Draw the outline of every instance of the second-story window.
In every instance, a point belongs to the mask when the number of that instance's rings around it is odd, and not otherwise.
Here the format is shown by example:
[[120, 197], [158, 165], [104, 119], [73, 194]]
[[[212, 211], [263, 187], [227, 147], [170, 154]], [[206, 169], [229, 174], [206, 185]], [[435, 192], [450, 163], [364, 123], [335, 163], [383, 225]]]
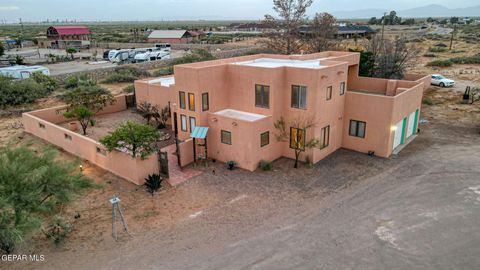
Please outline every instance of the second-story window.
[[179, 105], [181, 109], [186, 109], [185, 94], [185, 92], [181, 91], [179, 93]]
[[255, 88], [255, 106], [258, 107], [265, 108], [269, 108], [269, 86], [263, 85], [256, 85]]
[[340, 95], [343, 95], [345, 92], [345, 82], [341, 82], [340, 85]]
[[203, 93], [202, 96], [202, 110], [204, 111], [208, 111], [209, 109], [209, 94], [207, 93]]
[[331, 100], [332, 96], [332, 91], [333, 87], [332, 86], [328, 86], [326, 92], [326, 100]]
[[291, 95], [291, 107], [294, 108], [306, 109], [307, 88], [306, 86], [300, 86], [294, 85], [292, 86]]
[[195, 97], [193, 93], [188, 93], [188, 98], [189, 110], [191, 111], [195, 111]]
[[184, 115], [180, 115], [181, 121], [181, 130], [185, 132], [187, 132], [187, 117]]

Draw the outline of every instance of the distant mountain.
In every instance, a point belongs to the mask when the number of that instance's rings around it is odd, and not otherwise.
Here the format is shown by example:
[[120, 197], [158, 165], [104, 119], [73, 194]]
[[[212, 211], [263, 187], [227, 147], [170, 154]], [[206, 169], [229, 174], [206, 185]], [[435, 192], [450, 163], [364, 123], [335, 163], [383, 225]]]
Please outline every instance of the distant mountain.
[[[395, 10], [398, 16], [405, 18], [430, 17], [444, 17], [457, 16], [462, 17], [466, 16], [471, 17], [476, 16], [480, 16], [480, 5], [472, 7], [451, 9], [441, 5], [433, 4], [415, 8], [403, 10]], [[338, 18], [343, 19], [366, 18], [377, 17], [377, 18], [382, 16], [384, 12], [389, 12], [392, 10], [380, 9], [362, 9], [364, 10], [342, 11], [335, 11], [331, 13]]]

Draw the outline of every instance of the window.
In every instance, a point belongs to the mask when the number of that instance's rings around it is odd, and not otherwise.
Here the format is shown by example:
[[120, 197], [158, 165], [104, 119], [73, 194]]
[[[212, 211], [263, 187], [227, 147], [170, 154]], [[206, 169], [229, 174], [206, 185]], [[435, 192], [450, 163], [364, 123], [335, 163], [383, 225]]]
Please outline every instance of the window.
[[190, 132], [193, 132], [193, 128], [194, 129], [196, 125], [196, 121], [195, 117], [189, 117], [190, 123]]
[[71, 141], [72, 141], [72, 139], [71, 135], [65, 133], [64, 136], [65, 139]]
[[328, 86], [327, 89], [326, 96], [326, 100], [330, 100], [332, 97], [332, 88], [333, 88], [332, 86]]
[[102, 155], [106, 156], [107, 155], [107, 151], [99, 147], [96, 147], [96, 152]]
[[191, 111], [195, 111], [195, 98], [193, 93], [188, 93], [188, 94], [189, 110]]
[[263, 133], [262, 132], [260, 136], [261, 142], [261, 147], [265, 146], [269, 144], [269, 131]]
[[179, 104], [181, 105], [179, 105], [181, 109], [186, 109], [185, 94], [185, 92], [181, 91], [179, 93]]
[[298, 86], [294, 85], [292, 86], [291, 95], [291, 107], [294, 108], [306, 109], [306, 107], [307, 87], [303, 86]]
[[39, 123], [39, 128], [45, 129], [46, 128], [44, 124], [43, 123]]
[[269, 108], [269, 86], [261, 85], [256, 85], [255, 88], [255, 105], [256, 107]]
[[221, 142], [225, 144], [231, 145], [232, 144], [231, 139], [231, 132], [223, 130], [221, 130]]
[[352, 136], [363, 138], [365, 138], [366, 122], [358, 121], [354, 120], [350, 120], [349, 135]]
[[341, 82], [340, 85], [340, 95], [344, 95], [345, 91], [345, 82]]
[[292, 127], [290, 129], [290, 148], [296, 149], [300, 149], [304, 150], [305, 146], [305, 130]]
[[322, 149], [328, 146], [329, 144], [330, 126], [327, 126], [321, 129], [321, 131], [320, 144], [321, 142], [320, 148]]
[[184, 115], [180, 115], [181, 121], [181, 130], [185, 132], [187, 131], [187, 117]]
[[204, 111], [208, 111], [209, 109], [209, 94], [207, 93], [203, 93], [202, 96], [202, 110]]

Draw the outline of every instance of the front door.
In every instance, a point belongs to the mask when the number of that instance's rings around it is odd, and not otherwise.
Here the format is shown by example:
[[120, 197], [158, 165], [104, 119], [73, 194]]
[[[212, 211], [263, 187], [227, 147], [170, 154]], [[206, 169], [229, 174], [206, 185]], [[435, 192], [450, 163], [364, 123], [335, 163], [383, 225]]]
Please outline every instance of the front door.
[[412, 136], [415, 132], [415, 126], [414, 128], [415, 122], [416, 112], [414, 112], [410, 114], [408, 118], [407, 133], [406, 137], [408, 138]]

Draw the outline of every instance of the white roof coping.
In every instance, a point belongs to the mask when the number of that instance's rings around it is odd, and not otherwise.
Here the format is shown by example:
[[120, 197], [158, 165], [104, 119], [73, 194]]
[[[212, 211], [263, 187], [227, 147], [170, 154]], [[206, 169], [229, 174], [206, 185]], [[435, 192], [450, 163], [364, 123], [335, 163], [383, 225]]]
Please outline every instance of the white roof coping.
[[251, 61], [237, 62], [233, 64], [258, 67], [271, 68], [286, 67], [309, 68], [316, 69], [325, 67], [321, 65], [321, 60], [329, 59], [327, 58], [308, 60], [293, 60], [285, 59], [263, 58], [257, 58], [259, 59], [249, 60]]
[[226, 109], [219, 111], [214, 113], [214, 114], [231, 118], [248, 121], [253, 122], [267, 117], [267, 116], [259, 114], [252, 113], [241, 111], [230, 109]]
[[164, 77], [153, 79], [148, 81], [149, 84], [160, 84], [162, 86], [166, 87], [170, 87], [170, 86], [175, 84], [175, 80], [174, 76], [169, 76], [171, 77]]

